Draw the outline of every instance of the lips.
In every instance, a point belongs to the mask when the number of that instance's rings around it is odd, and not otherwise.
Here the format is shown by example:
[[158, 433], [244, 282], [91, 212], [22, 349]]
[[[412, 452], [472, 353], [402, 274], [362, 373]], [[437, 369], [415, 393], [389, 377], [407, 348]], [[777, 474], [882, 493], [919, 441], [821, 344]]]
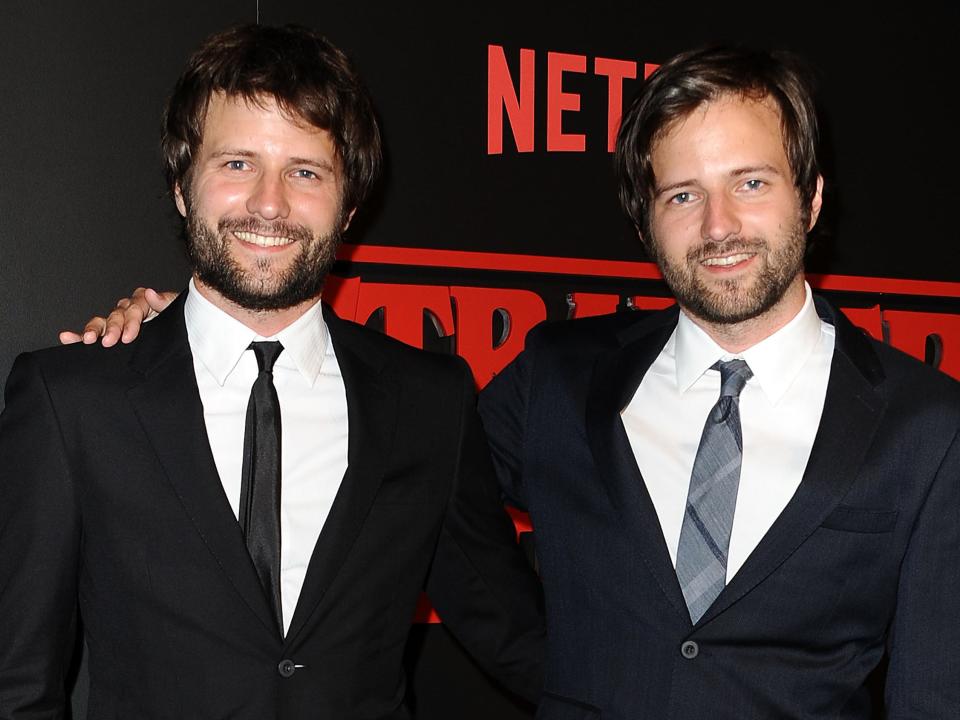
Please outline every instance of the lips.
[[296, 241], [292, 237], [282, 236], [262, 235], [254, 232], [235, 230], [234, 233], [237, 238], [247, 243], [266, 248], [271, 247], [277, 247], [291, 244]]

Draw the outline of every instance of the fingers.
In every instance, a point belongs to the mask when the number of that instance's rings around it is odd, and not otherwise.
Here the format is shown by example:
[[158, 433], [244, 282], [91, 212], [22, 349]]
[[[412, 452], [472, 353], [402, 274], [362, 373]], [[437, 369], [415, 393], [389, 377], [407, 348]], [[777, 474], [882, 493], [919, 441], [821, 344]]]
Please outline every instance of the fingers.
[[118, 300], [114, 309], [107, 317], [95, 316], [86, 323], [82, 332], [62, 331], [59, 335], [60, 342], [65, 345], [80, 342], [92, 344], [99, 340], [104, 347], [111, 347], [120, 342], [126, 344], [132, 342], [139, 334], [142, 323], [151, 319], [164, 309], [177, 297], [177, 293], [170, 291], [158, 292], [153, 289], [138, 287], [130, 297]]
[[82, 341], [82, 335], [72, 331], [61, 331], [59, 334], [59, 340], [61, 344], [73, 344]]
[[[107, 320], [99, 316], [92, 318], [87, 323], [81, 333], [67, 330], [59, 332], [59, 339], [62, 344], [71, 344], [82, 342], [89, 345], [95, 343], [105, 331]], [[115, 344], [116, 340], [114, 338], [109, 344]]]
[[[106, 347], [115, 344], [116, 340], [121, 340], [124, 344], [132, 342], [139, 334], [141, 325], [150, 309], [143, 309], [146, 302], [143, 298], [143, 288], [138, 288], [133, 297], [119, 300], [116, 307], [107, 318], [107, 329], [101, 342]], [[108, 346], [108, 338], [112, 340]]]
[[159, 292], [147, 287], [144, 292], [143, 296], [152, 312], [148, 312], [146, 319], [150, 319], [158, 313], [162, 311], [177, 297], [178, 293], [173, 291], [167, 291]]
[[177, 297], [177, 293], [172, 291], [158, 292], [150, 288], [138, 287], [130, 298], [118, 301], [117, 306], [107, 321], [107, 331], [112, 330], [111, 318], [114, 318], [114, 324], [120, 328], [120, 338], [124, 344], [131, 342], [139, 335], [142, 323], [150, 320], [163, 310]]

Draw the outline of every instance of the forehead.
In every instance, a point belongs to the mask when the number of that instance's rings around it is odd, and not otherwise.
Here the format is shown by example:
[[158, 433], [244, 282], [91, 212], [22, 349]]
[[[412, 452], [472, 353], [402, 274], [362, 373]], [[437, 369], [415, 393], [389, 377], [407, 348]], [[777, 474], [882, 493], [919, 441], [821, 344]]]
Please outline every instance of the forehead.
[[303, 118], [280, 107], [272, 96], [260, 96], [250, 99], [240, 96], [229, 96], [223, 93], [214, 93], [209, 100], [203, 120], [201, 139], [201, 148], [209, 150], [214, 146], [239, 144], [238, 149], [255, 150], [259, 147], [269, 146], [298, 147], [312, 147], [315, 152], [321, 151], [332, 156], [334, 152], [332, 137], [328, 131], [312, 125]]
[[771, 98], [754, 99], [737, 95], [725, 95], [700, 105], [688, 114], [667, 126], [657, 137], [652, 145], [651, 158], [655, 177], [659, 183], [667, 181], [664, 174], [698, 171], [706, 172], [728, 168], [770, 165], [788, 172], [789, 167], [781, 124], [781, 114], [775, 102]]

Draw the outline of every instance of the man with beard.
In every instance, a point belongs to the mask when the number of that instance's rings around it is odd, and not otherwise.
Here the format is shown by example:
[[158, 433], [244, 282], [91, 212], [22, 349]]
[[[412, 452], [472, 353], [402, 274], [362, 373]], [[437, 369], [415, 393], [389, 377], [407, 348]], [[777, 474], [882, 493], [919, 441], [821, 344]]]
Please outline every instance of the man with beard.
[[538, 327], [528, 335], [525, 352], [486, 388], [479, 403], [503, 486], [511, 499], [531, 513], [551, 629], [541, 717], [626, 719], [915, 718], [960, 717], [960, 412], [958, 385], [948, 377], [868, 337], [805, 285], [803, 267], [805, 240], [821, 209], [823, 183], [817, 163], [817, 120], [805, 70], [789, 55], [709, 48], [679, 55], [656, 70], [623, 117], [616, 152], [622, 204], [677, 300], [677, 306], [642, 318], [630, 313]]
[[[676, 307], [649, 315], [630, 313], [541, 325], [528, 335], [525, 351], [481, 393], [480, 409], [506, 497], [531, 513], [551, 632], [539, 718], [569, 720], [839, 718], [951, 718], [960, 716], [960, 393], [956, 381], [865, 335], [806, 285], [803, 271], [806, 237], [821, 209], [823, 184], [817, 162], [817, 121], [807, 73], [792, 56], [721, 48], [682, 53], [656, 70], [623, 117], [616, 154], [623, 205], [678, 301]], [[129, 308], [89, 324], [90, 341], [107, 330], [108, 343], [135, 333], [138, 318], [164, 299], [140, 294]]]
[[534, 701], [540, 690], [543, 630], [537, 581], [516, 546], [512, 525], [504, 512], [474, 403], [472, 378], [461, 359], [422, 352], [335, 317], [318, 300], [341, 236], [380, 172], [380, 137], [370, 101], [346, 58], [325, 39], [306, 29], [247, 26], [214, 35], [192, 56], [167, 106], [162, 133], [168, 183], [183, 217], [193, 272], [188, 291], [135, 342], [118, 350], [79, 345], [22, 355], [11, 372], [0, 428], [0, 718], [61, 717], [78, 613], [89, 650], [89, 718], [405, 718], [402, 654], [420, 590], [425, 587], [445, 622], [481, 665], [514, 691]]

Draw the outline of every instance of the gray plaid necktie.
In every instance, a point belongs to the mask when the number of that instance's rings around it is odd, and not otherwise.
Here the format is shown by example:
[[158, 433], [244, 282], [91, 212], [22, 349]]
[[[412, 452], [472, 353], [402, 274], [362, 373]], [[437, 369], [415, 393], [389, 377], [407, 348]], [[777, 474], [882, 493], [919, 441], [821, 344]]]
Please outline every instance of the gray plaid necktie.
[[676, 571], [692, 622], [696, 624], [723, 589], [726, 575], [727, 557], [739, 483], [742, 457], [742, 440], [739, 410], [739, 395], [752, 372], [743, 359], [714, 364], [721, 372], [721, 392], [706, 421], [693, 466], [677, 555]]

